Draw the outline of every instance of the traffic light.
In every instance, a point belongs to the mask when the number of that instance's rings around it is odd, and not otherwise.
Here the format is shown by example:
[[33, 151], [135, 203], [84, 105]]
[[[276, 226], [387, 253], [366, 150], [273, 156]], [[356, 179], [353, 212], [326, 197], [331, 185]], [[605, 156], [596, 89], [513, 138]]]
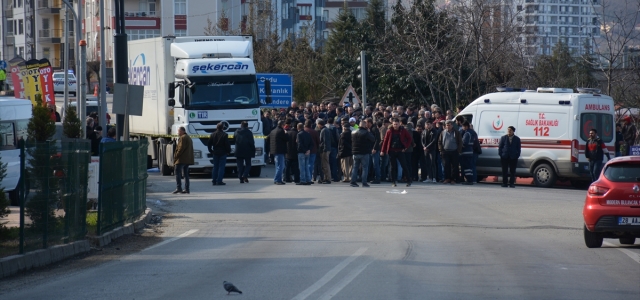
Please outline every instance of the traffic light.
[[358, 76], [359, 80], [360, 78], [362, 82], [362, 97], [363, 107], [366, 107], [366, 87], [367, 77], [368, 65], [366, 57], [366, 52], [361, 50], [360, 55], [356, 60], [360, 62], [360, 66], [357, 67], [358, 70], [360, 70], [360, 74]]

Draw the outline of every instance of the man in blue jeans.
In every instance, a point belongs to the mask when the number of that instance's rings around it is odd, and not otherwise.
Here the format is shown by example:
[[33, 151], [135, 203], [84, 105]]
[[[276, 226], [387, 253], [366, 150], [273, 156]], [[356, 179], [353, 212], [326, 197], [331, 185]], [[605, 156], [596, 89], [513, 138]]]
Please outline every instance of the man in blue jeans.
[[301, 122], [297, 126], [298, 131], [296, 143], [297, 143], [298, 166], [300, 171], [300, 181], [296, 185], [311, 185], [311, 174], [309, 174], [309, 170], [308, 166], [310, 154], [311, 144], [312, 144], [311, 137], [308, 132], [304, 131], [304, 126]]
[[308, 173], [310, 177], [313, 177], [313, 171], [315, 166], [315, 162], [318, 150], [318, 147], [320, 143], [319, 134], [316, 130], [313, 129], [313, 120], [307, 118], [304, 125], [304, 131], [310, 134], [312, 143], [311, 144], [310, 153], [308, 163]]
[[274, 184], [282, 185], [286, 184], [282, 181], [285, 164], [285, 155], [287, 152], [287, 144], [288, 138], [285, 132], [283, 127], [286, 121], [283, 120], [279, 120], [277, 126], [266, 138], [264, 143], [270, 143], [270, 150], [272, 155], [274, 155], [276, 171], [274, 177]]
[[373, 145], [370, 157], [370, 164], [373, 169], [374, 173], [374, 177], [372, 181], [373, 184], [380, 184], [381, 176], [380, 154], [381, 144], [382, 143], [380, 133], [378, 129], [374, 124], [372, 118], [367, 118], [366, 123], [370, 133], [373, 135], [374, 139]]
[[215, 131], [210, 135], [208, 143], [208, 150], [211, 155], [213, 159], [211, 161], [213, 165], [212, 176], [212, 185], [227, 185], [223, 181], [225, 170], [226, 161], [227, 155], [230, 155], [231, 149], [228, 134], [224, 131], [222, 122], [219, 122], [216, 127], [216, 131]]
[[352, 170], [350, 187], [359, 187], [357, 180], [358, 170], [362, 167], [361, 179], [362, 179], [362, 187], [369, 187], [367, 180], [370, 154], [372, 153], [375, 140], [374, 136], [369, 131], [366, 121], [360, 121], [359, 129], [352, 134], [352, 150], [354, 162]]

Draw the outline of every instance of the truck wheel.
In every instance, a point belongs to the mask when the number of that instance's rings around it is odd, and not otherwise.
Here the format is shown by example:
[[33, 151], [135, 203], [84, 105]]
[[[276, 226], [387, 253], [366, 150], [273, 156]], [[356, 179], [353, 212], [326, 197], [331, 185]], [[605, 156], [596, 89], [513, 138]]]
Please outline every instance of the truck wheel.
[[251, 167], [249, 174], [252, 177], [258, 177], [260, 176], [262, 167], [260, 166], [255, 166]]
[[620, 244], [627, 245], [631, 245], [635, 244], [636, 237], [629, 237], [627, 238], [619, 238], [619, 240]]
[[19, 199], [19, 191], [18, 187], [12, 191], [8, 192], [11, 206], [20, 206]]
[[543, 187], [550, 187], [554, 185], [557, 177], [553, 168], [548, 164], [544, 163], [537, 166], [534, 171], [533, 175], [536, 186]]
[[587, 226], [583, 226], [584, 237], [585, 243], [588, 248], [599, 248], [602, 246], [603, 240], [602, 236], [596, 233], [591, 232], [585, 227]]
[[163, 176], [170, 176], [171, 174], [171, 168], [167, 165], [165, 156], [166, 148], [166, 144], [162, 143], [161, 142], [159, 146], [160, 148], [158, 152], [159, 154], [158, 159], [158, 163], [160, 171]]

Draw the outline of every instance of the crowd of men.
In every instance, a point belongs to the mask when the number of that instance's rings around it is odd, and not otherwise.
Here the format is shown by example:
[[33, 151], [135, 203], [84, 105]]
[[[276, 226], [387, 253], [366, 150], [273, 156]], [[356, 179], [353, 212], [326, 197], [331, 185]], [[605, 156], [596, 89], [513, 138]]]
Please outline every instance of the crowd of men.
[[354, 187], [364, 186], [389, 182], [395, 187], [399, 181], [409, 187], [415, 181], [451, 184], [460, 183], [470, 185], [477, 181], [475, 162], [480, 150], [477, 135], [470, 124], [462, 117], [455, 118], [451, 110], [444, 111], [436, 105], [416, 107], [388, 106], [381, 104], [364, 107], [347, 103], [343, 106], [330, 102], [317, 105], [309, 103], [300, 108], [295, 102], [287, 109], [264, 110], [262, 119], [266, 151], [265, 160], [276, 165], [274, 184], [294, 183], [298, 185], [327, 184], [334, 182], [345, 182]]

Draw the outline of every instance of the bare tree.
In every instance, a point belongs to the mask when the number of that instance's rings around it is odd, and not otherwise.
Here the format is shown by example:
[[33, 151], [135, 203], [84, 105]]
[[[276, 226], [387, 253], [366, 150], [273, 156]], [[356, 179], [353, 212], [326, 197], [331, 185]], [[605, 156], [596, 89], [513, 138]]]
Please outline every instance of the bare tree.
[[[600, 32], [594, 32], [592, 37], [594, 45], [593, 51], [595, 58], [594, 67], [600, 71], [605, 81], [604, 85], [606, 94], [621, 96], [618, 101], [625, 101], [624, 93], [619, 93], [627, 89], [628, 84], [635, 84], [633, 81], [633, 72], [623, 71], [630, 69], [629, 61], [625, 58], [630, 47], [640, 45], [640, 30], [636, 27], [640, 19], [640, 2], [636, 0], [601, 0], [594, 2], [593, 9], [599, 12], [600, 16], [597, 21], [600, 26]], [[596, 5], [601, 2], [602, 6]]]

